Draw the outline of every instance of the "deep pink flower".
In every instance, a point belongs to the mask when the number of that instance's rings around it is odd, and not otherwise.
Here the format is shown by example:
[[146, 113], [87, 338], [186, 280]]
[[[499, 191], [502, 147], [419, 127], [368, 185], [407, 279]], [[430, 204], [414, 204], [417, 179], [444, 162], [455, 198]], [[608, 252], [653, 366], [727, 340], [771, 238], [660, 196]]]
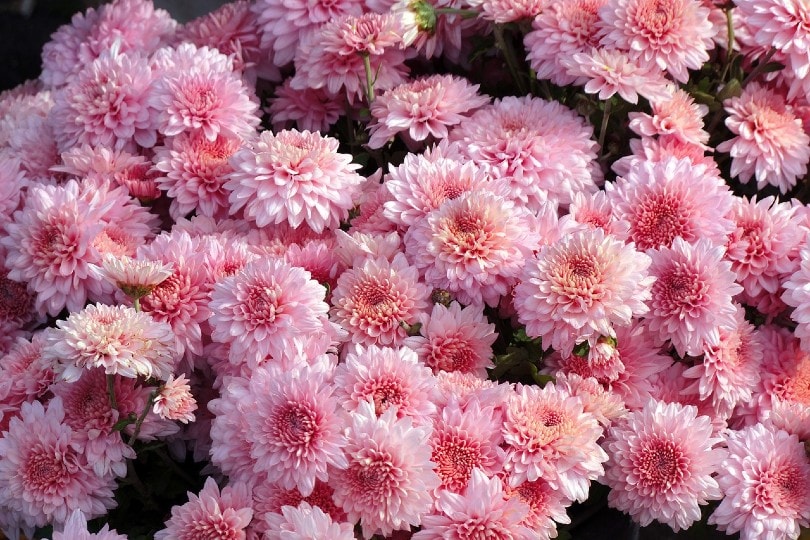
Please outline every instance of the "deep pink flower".
[[557, 523], [568, 524], [571, 520], [566, 513], [566, 508], [572, 503], [560, 491], [555, 489], [545, 479], [539, 478], [534, 481], [524, 481], [516, 486], [504, 485], [506, 497], [513, 499], [517, 499], [529, 506], [529, 511], [520, 523], [532, 531], [541, 540], [548, 540], [557, 536]]
[[651, 104], [652, 114], [631, 111], [628, 115], [630, 129], [642, 137], [673, 137], [683, 142], [693, 144], [704, 149], [709, 149], [706, 145], [709, 139], [709, 135], [704, 129], [703, 119], [709, 112], [708, 106], [695, 103], [694, 98], [684, 91], [678, 88], [673, 91], [671, 96], [667, 99], [653, 100]]
[[607, 499], [610, 506], [630, 514], [635, 521], [644, 526], [655, 520], [668, 525], [676, 532], [686, 529], [701, 517], [700, 505], [723, 497], [717, 482], [712, 476], [721, 469], [721, 462], [726, 456], [725, 450], [717, 447], [723, 440], [714, 437], [710, 417], [699, 416], [695, 407], [650, 400], [644, 409], [631, 413], [611, 428], [603, 445], [609, 451], [611, 458], [606, 465], [605, 482], [611, 489]]
[[300, 130], [327, 132], [331, 127], [345, 111], [337, 97], [328, 93], [322, 89], [292, 89], [291, 84], [291, 79], [286, 79], [283, 84], [276, 88], [275, 97], [270, 99], [270, 104], [268, 111], [271, 116], [272, 125], [277, 132], [294, 127]]

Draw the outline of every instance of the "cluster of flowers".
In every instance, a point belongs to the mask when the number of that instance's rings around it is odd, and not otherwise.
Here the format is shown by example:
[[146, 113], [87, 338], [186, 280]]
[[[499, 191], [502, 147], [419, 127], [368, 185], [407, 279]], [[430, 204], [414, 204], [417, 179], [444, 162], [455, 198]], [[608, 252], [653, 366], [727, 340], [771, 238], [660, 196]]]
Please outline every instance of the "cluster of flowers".
[[[797, 0], [740, 0], [722, 7], [707, 0], [351, 0], [239, 0], [181, 26], [147, 0], [118, 0], [74, 16], [44, 48], [42, 77], [0, 96], [0, 529], [12, 539], [52, 524], [54, 539], [127, 538], [108, 527], [89, 534], [86, 520], [102, 519], [116, 504], [115, 491], [144, 442], [162, 440], [178, 455], [209, 462], [204, 489], [173, 509], [155, 539], [238, 538], [274, 539], [435, 538], [553, 539], [596, 480], [610, 488], [607, 503], [645, 526], [656, 520], [678, 532], [705, 518], [720, 531], [746, 538], [796, 539], [810, 518], [810, 212], [796, 197], [810, 161], [810, 7]], [[505, 92], [491, 99], [473, 82], [479, 66]], [[516, 382], [504, 376], [522, 362], [530, 374]], [[690, 71], [709, 74], [709, 89], [693, 85]], [[570, 105], [590, 106], [599, 128]], [[710, 89], [723, 101], [697, 102]], [[476, 36], [495, 46], [475, 51]], [[469, 79], [434, 69], [444, 64]]]

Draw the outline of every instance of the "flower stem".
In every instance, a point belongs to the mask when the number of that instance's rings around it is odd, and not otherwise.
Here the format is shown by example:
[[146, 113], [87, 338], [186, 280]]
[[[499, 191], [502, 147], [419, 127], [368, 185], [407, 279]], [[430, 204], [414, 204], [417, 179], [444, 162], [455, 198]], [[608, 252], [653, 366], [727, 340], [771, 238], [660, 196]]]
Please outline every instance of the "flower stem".
[[109, 399], [112, 410], [118, 410], [118, 407], [115, 393], [114, 380], [115, 375], [111, 374], [107, 374], [106, 377], [107, 388], [107, 392]]
[[133, 433], [128, 442], [129, 445], [132, 446], [136, 440], [140, 432], [141, 427], [149, 411], [152, 406], [157, 395], [157, 390], [153, 390], [150, 394], [148, 398], [145, 406], [140, 415], [137, 419], [135, 425]]
[[363, 63], [366, 79], [366, 84], [365, 91], [367, 99], [369, 107], [373, 101], [374, 97], [374, 82], [371, 68], [370, 59], [370, 55], [366, 53], [367, 54], [362, 54]]
[[450, 8], [435, 8], [434, 12], [437, 14], [452, 15], [459, 15], [463, 18], [476, 18], [479, 14], [477, 11], [468, 9]]
[[762, 73], [765, 69], [769, 62], [776, 52], [776, 48], [771, 48], [764, 58], [763, 58], [745, 78], [742, 83], [742, 86], [745, 87], [748, 83], [752, 81]]
[[497, 24], [494, 27], [494, 34], [497, 46], [501, 50], [511, 75], [521, 94], [527, 94], [528, 90], [521, 76], [516, 55], [510, 42], [505, 38], [503, 25]]
[[604, 144], [606, 136], [607, 128], [609, 122], [612, 106], [612, 100], [608, 99], [605, 103], [602, 120], [600, 128], [599, 138], [598, 142], [600, 150], [601, 155], [604, 156], [605, 155], [604, 148]]
[[133, 301], [133, 306], [136, 312], [140, 312], [141, 310], [140, 302], [140, 298], [136, 297]]

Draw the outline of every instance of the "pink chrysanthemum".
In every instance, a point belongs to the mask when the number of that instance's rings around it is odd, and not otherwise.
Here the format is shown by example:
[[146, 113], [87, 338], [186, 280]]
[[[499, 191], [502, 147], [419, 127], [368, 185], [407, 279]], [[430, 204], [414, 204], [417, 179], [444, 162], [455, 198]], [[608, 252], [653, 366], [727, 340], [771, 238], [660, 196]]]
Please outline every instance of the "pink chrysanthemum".
[[425, 423], [436, 411], [433, 394], [436, 382], [430, 370], [420, 363], [416, 354], [411, 349], [370, 346], [357, 345], [346, 357], [336, 370], [334, 379], [335, 397], [346, 411], [355, 412], [365, 401], [372, 401], [378, 416], [390, 408], [396, 409], [397, 418], [409, 416], [417, 423]]
[[595, 377], [583, 377], [576, 373], [570, 373], [558, 372], [555, 377], [556, 385], [582, 400], [585, 413], [592, 413], [603, 427], [609, 427], [613, 422], [627, 413], [622, 399], [620, 395], [603, 387]]
[[79, 52], [80, 46], [88, 37], [92, 28], [98, 23], [99, 12], [92, 8], [88, 8], [84, 13], [78, 12], [72, 16], [70, 24], [65, 24], [59, 27], [51, 36], [50, 41], [43, 46], [42, 55], [42, 72], [39, 79], [48, 87], [59, 87], [64, 85], [70, 76], [77, 72], [84, 64], [79, 58]]
[[263, 536], [264, 540], [355, 540], [353, 524], [345, 522], [334, 522], [331, 517], [317, 506], [312, 506], [306, 502], [301, 502], [297, 507], [289, 506], [283, 506], [280, 513], [272, 513], [265, 516], [267, 529]]
[[330, 474], [330, 484], [334, 487], [334, 501], [346, 511], [348, 522], [359, 522], [366, 538], [378, 532], [387, 537], [395, 530], [407, 530], [413, 525], [419, 525], [424, 515], [430, 510], [433, 504], [432, 492], [439, 485], [439, 478], [433, 470], [428, 442], [430, 428], [426, 426], [413, 426], [410, 418], [397, 419], [395, 409], [390, 408], [378, 418], [372, 402], [366, 402], [353, 414], [346, 432], [347, 442], [344, 450], [349, 465]]
[[428, 285], [447, 290], [464, 304], [487, 304], [494, 307], [517, 280], [525, 261], [541, 242], [534, 226], [534, 216], [510, 200], [485, 190], [465, 192], [457, 198], [447, 201], [411, 227], [404, 237], [406, 251], [414, 266], [419, 269]]
[[93, 518], [104, 515], [108, 509], [114, 507], [113, 490], [115, 486], [115, 479], [112, 475], [103, 477], [96, 474], [77, 444], [74, 431], [63, 422], [65, 414], [61, 399], [57, 397], [51, 400], [46, 409], [40, 402], [23, 403], [19, 417], [12, 418], [8, 429], [0, 439], [0, 480], [4, 487], [0, 492], [0, 508], [6, 507], [19, 516], [24, 524], [30, 527], [41, 527], [51, 523], [61, 524], [66, 522], [73, 511], [78, 509]]
[[231, 214], [243, 209], [245, 217], [255, 222], [259, 228], [272, 224], [287, 223], [294, 228], [304, 224], [319, 233], [327, 229], [335, 229], [347, 218], [364, 179], [354, 171], [361, 166], [351, 163], [352, 156], [338, 152], [338, 140], [318, 133], [290, 130], [275, 134], [265, 130], [253, 145], [238, 151], [231, 161], [234, 170], [224, 187], [230, 191]]
[[797, 180], [805, 175], [810, 157], [810, 136], [804, 131], [801, 120], [797, 117], [791, 105], [777, 92], [770, 88], [755, 83], [747, 85], [740, 97], [733, 97], [723, 103], [729, 115], [725, 123], [736, 137], [717, 145], [717, 151], [729, 152], [732, 158], [730, 174], [739, 178], [742, 183], [747, 183], [752, 177], [756, 178], [758, 190], [770, 184], [778, 187], [783, 194], [796, 185]]
[[404, 344], [417, 352], [421, 361], [436, 373], [440, 371], [458, 371], [475, 374], [483, 377], [487, 376], [486, 368], [492, 367], [492, 345], [497, 338], [494, 325], [488, 322], [480, 307], [470, 306], [462, 307], [454, 301], [449, 307], [436, 303], [430, 315], [424, 315], [421, 320], [420, 335], [406, 338]]
[[396, 135], [401, 133], [407, 143], [446, 139], [449, 132], [448, 127], [455, 126], [475, 110], [488, 102], [490, 98], [478, 94], [478, 85], [473, 85], [464, 79], [450, 75], [433, 75], [405, 83], [382, 93], [371, 105], [372, 122], [369, 124], [370, 136], [368, 144], [370, 148], [380, 148]]
[[524, 44], [528, 52], [527, 60], [539, 79], [547, 79], [561, 87], [577, 82], [577, 77], [568, 74], [560, 59], [570, 58], [576, 53], [585, 53], [598, 45], [597, 24], [599, 19], [598, 14], [600, 7], [607, 3], [607, 0], [577, 0], [573, 1], [553, 1], [532, 21], [532, 30], [524, 37]]
[[406, 54], [402, 47], [400, 29], [393, 14], [365, 13], [359, 16], [347, 15], [328, 21], [300, 42], [295, 59], [296, 72], [291, 82], [292, 88], [301, 90], [306, 88], [319, 89], [323, 88], [334, 95], [344, 92], [350, 103], [363, 101], [369, 89], [366, 82], [364, 58], [369, 62], [371, 72], [374, 76], [373, 92], [390, 89], [404, 82], [408, 73], [408, 68], [405, 64]]
[[106, 523], [97, 533], [89, 533], [87, 526], [87, 521], [83, 513], [79, 510], [74, 510], [70, 515], [61, 531], [55, 531], [51, 540], [127, 540], [126, 536], [118, 534], [116, 530], [110, 530]]
[[418, 280], [417, 270], [409, 264], [404, 255], [399, 253], [390, 261], [383, 258], [369, 259], [342, 273], [332, 294], [332, 306], [330, 313], [333, 319], [349, 331], [353, 342], [368, 345], [376, 344], [394, 346], [401, 344], [407, 334], [401, 323], [412, 325], [418, 322], [419, 315], [427, 310], [430, 288]]
[[336, 97], [321, 89], [292, 89], [291, 84], [291, 79], [286, 79], [283, 84], [276, 88], [275, 97], [270, 99], [270, 104], [268, 110], [274, 130], [280, 131], [294, 127], [300, 130], [327, 132], [331, 127], [345, 111]]
[[186, 216], [193, 211], [200, 215], [219, 218], [226, 218], [229, 207], [229, 191], [223, 188], [227, 177], [234, 169], [227, 161], [241, 148], [242, 140], [219, 133], [213, 141], [208, 139], [200, 132], [185, 132], [173, 138], [169, 144], [155, 148], [155, 169], [165, 174], [156, 178], [157, 185], [172, 198], [170, 213], [175, 219]]
[[459, 148], [465, 157], [482, 166], [495, 178], [507, 178], [513, 198], [528, 204], [531, 210], [547, 200], [557, 201], [562, 205], [569, 204], [574, 193], [595, 191], [599, 177], [595, 170], [596, 144], [591, 138], [594, 130], [582, 117], [559, 103], [531, 97], [506, 97], [480, 109], [459, 124], [450, 134], [450, 141], [459, 143]]
[[436, 538], [452, 538], [456, 540], [472, 540], [479, 538], [526, 540], [537, 538], [536, 534], [522, 523], [528, 512], [528, 505], [519, 499], [506, 497], [501, 479], [497, 477], [490, 478], [477, 467], [472, 472], [469, 484], [463, 495], [447, 491], [440, 492], [436, 503], [441, 514], [425, 516], [420, 532], [413, 535], [413, 540], [430, 540]]
[[797, 437], [780, 430], [771, 430], [761, 424], [757, 424], [737, 432], [731, 432], [727, 438], [728, 456], [720, 468], [717, 480], [725, 495], [720, 504], [709, 518], [708, 523], [717, 526], [719, 530], [731, 535], [739, 531], [741, 540], [753, 540], [762, 538], [795, 539], [800, 536], [801, 528], [810, 526], [810, 465], [804, 447]]
[[480, 18], [502, 24], [524, 20], [528, 21], [533, 19], [544, 11], [548, 4], [547, 0], [466, 0], [466, 3], [472, 7], [481, 10]]
[[24, 402], [30, 402], [45, 398], [50, 391], [50, 387], [56, 378], [53, 367], [53, 362], [41, 353], [46, 345], [46, 336], [52, 330], [44, 330], [33, 335], [30, 341], [21, 336], [14, 338], [13, 334], [9, 335], [11, 342], [5, 355], [0, 349], [0, 380], [4, 381], [0, 386], [0, 434], [7, 430], [11, 418], [15, 416]]
[[810, 291], [808, 291], [808, 283], [810, 283], [810, 246], [806, 245], [802, 247], [800, 267], [793, 273], [789, 277], [783, 284], [785, 291], [781, 297], [786, 304], [795, 308], [791, 314], [791, 319], [798, 323], [794, 334], [801, 340], [802, 348], [810, 351]]
[[717, 482], [712, 476], [721, 469], [721, 462], [726, 456], [725, 450], [717, 447], [723, 440], [714, 437], [710, 417], [699, 416], [696, 407], [664, 403], [652, 400], [640, 411], [632, 412], [622, 421], [611, 428], [603, 445], [612, 457], [606, 465], [605, 482], [611, 489], [607, 499], [610, 506], [630, 514], [643, 527], [655, 520], [668, 525], [676, 532], [686, 529], [701, 517], [700, 505], [723, 497]]
[[162, 418], [170, 420], [178, 420], [184, 423], [193, 422], [195, 418], [194, 412], [197, 408], [197, 404], [185, 375], [183, 374], [176, 378], [172, 375], [162, 384], [154, 400], [153, 408], [153, 412]]
[[602, 228], [575, 232], [555, 243], [542, 248], [535, 258], [527, 263], [520, 283], [514, 289], [514, 303], [520, 322], [525, 323], [527, 335], [543, 338], [543, 348], [554, 348], [567, 355], [576, 344], [586, 340], [593, 341], [601, 335], [615, 337], [615, 326], [627, 326], [632, 318], [648, 311], [645, 301], [650, 298], [650, 287], [654, 280], [647, 273], [651, 257], [635, 250], [632, 244], [626, 244], [605, 234]]
[[329, 477], [328, 468], [335, 467], [346, 468], [347, 462], [342, 449], [345, 442], [342, 430], [344, 424], [338, 415], [338, 401], [332, 394], [333, 388], [325, 374], [314, 369], [306, 367], [284, 371], [273, 368], [267, 369], [260, 367], [253, 372], [250, 383], [250, 393], [255, 403], [255, 411], [247, 415], [248, 432], [254, 471], [261, 473], [271, 482], [276, 482], [285, 489], [297, 488], [303, 496], [311, 495], [317, 480], [327, 481]]
[[173, 507], [165, 528], [155, 534], [155, 540], [197, 540], [201, 538], [215, 538], [223, 540], [242, 540], [246, 538], [246, 530], [253, 516], [251, 505], [251, 498], [246, 483], [234, 482], [221, 490], [210, 476], [198, 496], [188, 492], [189, 502], [183, 505]]
[[[8, 279], [8, 273], [0, 265], [0, 328], [9, 330], [14, 329], [19, 329], [38, 318], [34, 307], [35, 295], [28, 291], [27, 284]], [[4, 259], [0, 255], [0, 263]]]
[[730, 263], [723, 261], [724, 247], [715, 246], [708, 240], [702, 239], [692, 245], [677, 236], [670, 249], [663, 247], [650, 251], [653, 261], [649, 272], [657, 279], [652, 287], [652, 297], [649, 303], [650, 310], [646, 317], [651, 332], [656, 333], [661, 341], [670, 340], [680, 356], [687, 354], [695, 356], [702, 354], [704, 347], [719, 346], [719, 327], [734, 328], [737, 308], [731, 301], [732, 297], [743, 290], [736, 284]]
[[291, 266], [281, 260], [268, 258], [261, 258], [249, 264], [236, 274], [223, 279], [213, 287], [209, 307], [211, 311], [212, 340], [230, 344], [230, 358], [250, 357], [258, 362], [269, 356], [278, 358], [293, 345], [293, 340], [324, 331], [328, 306], [324, 301], [325, 289], [302, 268]]
[[726, 216], [732, 205], [734, 198], [724, 181], [701, 165], [694, 165], [687, 159], [669, 158], [661, 162], [639, 161], [632, 163], [627, 175], [606, 186], [609, 201], [612, 202], [615, 219], [626, 222], [628, 227], [628, 239], [634, 242], [640, 250], [669, 247], [678, 236], [689, 243], [701, 238], [709, 239], [714, 245], [724, 245], [734, 225]]
[[543, 478], [570, 500], [583, 501], [587, 498], [590, 481], [598, 478], [605, 472], [601, 464], [609, 458], [596, 442], [603, 435], [603, 431], [594, 415], [584, 412], [582, 400], [551, 384], [542, 387], [520, 385], [507, 404], [505, 418], [502, 429], [507, 453], [507, 462], [505, 469], [511, 473], [510, 483], [514, 485]]
[[682, 159], [686, 158], [694, 165], [701, 165], [706, 167], [707, 173], [716, 176], [720, 176], [717, 164], [711, 157], [706, 155], [702, 148], [690, 143], [686, 143], [675, 138], [656, 138], [644, 137], [640, 139], [630, 139], [631, 154], [618, 159], [610, 166], [618, 176], [626, 176], [637, 161], [662, 162], [671, 158]]
[[273, 483], [260, 483], [254, 487], [253, 492], [254, 520], [251, 527], [258, 534], [263, 534], [268, 528], [264, 517], [273, 514], [281, 514], [284, 506], [297, 507], [303, 503], [313, 508], [318, 508], [331, 517], [332, 522], [346, 522], [346, 513], [336, 506], [333, 500], [333, 489], [326, 483], [322, 481], [317, 481], [313, 492], [305, 497], [296, 489], [286, 490]]
[[572, 503], [541, 477], [534, 481], [526, 481], [515, 486], [505, 485], [505, 495], [512, 499], [517, 499], [529, 506], [529, 511], [520, 523], [529, 528], [539, 540], [547, 540], [557, 537], [557, 523], [567, 524], [571, 521], [566, 512], [566, 508]]
[[637, 112], [632, 112], [628, 115], [630, 129], [641, 136], [650, 137], [656, 136], [665, 137], [672, 137], [684, 142], [706, 149], [709, 135], [704, 129], [703, 117], [707, 115], [709, 111], [707, 105], [697, 104], [689, 94], [678, 88], [672, 94], [668, 99], [651, 101], [652, 114]]
[[211, 425], [210, 433], [211, 441], [211, 462], [232, 479], [249, 481], [253, 474], [253, 466], [255, 461], [251, 456], [251, 445], [248, 439], [249, 428], [248, 417], [258, 414], [255, 400], [249, 389], [249, 382], [245, 377], [225, 377], [220, 390], [221, 397], [211, 400], [207, 407], [214, 416]]
[[56, 138], [60, 151], [65, 151], [78, 144], [99, 145], [119, 149], [132, 146], [133, 142], [145, 147], [154, 146], [156, 139], [156, 119], [158, 111], [148, 102], [152, 87], [153, 75], [146, 59], [134, 53], [124, 54], [114, 51], [103, 55], [72, 78], [64, 88], [55, 94], [55, 105], [51, 112]]
[[590, 229], [600, 228], [613, 237], [622, 240], [626, 240], [628, 225], [624, 222], [614, 219], [612, 205], [608, 199], [605, 191], [599, 191], [587, 194], [579, 193], [574, 196], [567, 214], [561, 217], [556, 228], [558, 229], [557, 238], [550, 237], [547, 243], [552, 243], [561, 237], [581, 228]]
[[680, 82], [685, 83], [689, 77], [687, 69], [698, 69], [710, 59], [707, 51], [714, 47], [713, 40], [716, 30], [709, 20], [709, 10], [698, 0], [610, 0], [600, 11], [603, 27], [601, 45], [626, 51], [630, 58], [641, 63], [657, 65], [660, 70], [665, 70]]
[[57, 321], [58, 331], [49, 336], [49, 346], [45, 354], [59, 362], [58, 368], [64, 381], [76, 381], [84, 369], [103, 368], [107, 374], [133, 378], [137, 377], [167, 379], [175, 368], [174, 336], [168, 324], [155, 320], [148, 314], [123, 305], [112, 306], [90, 305], [81, 311], [73, 313], [65, 320]]
[[125, 255], [118, 257], [108, 254], [103, 258], [102, 267], [105, 277], [131, 299], [139, 299], [147, 295], [156, 287], [171, 276], [173, 268], [171, 264], [163, 264], [158, 261], [142, 260], [137, 260]]
[[614, 49], [593, 48], [585, 52], [575, 52], [569, 57], [564, 57], [560, 61], [567, 74], [583, 85], [586, 93], [597, 94], [600, 100], [607, 100], [617, 93], [627, 102], [637, 104], [639, 95], [650, 100], [666, 99], [670, 93], [669, 82], [657, 67], [635, 61], [623, 51]]

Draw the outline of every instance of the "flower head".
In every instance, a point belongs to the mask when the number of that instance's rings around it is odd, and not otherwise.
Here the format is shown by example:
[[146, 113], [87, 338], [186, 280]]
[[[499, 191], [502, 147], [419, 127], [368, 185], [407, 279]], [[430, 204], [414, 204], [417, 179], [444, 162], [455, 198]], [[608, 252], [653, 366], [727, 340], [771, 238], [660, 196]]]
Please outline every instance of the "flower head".
[[147, 295], [156, 287], [172, 275], [172, 265], [150, 260], [137, 260], [125, 255], [119, 257], [109, 254], [104, 257], [102, 264], [103, 271], [108, 280], [113, 283], [130, 298], [139, 299]]
[[105, 524], [103, 528], [97, 533], [89, 533], [87, 526], [87, 520], [81, 510], [76, 509], [72, 512], [66, 522], [61, 532], [54, 532], [52, 540], [127, 540], [126, 536], [118, 534], [115, 530], [110, 530], [108, 525]]
[[153, 412], [162, 418], [170, 420], [178, 420], [184, 423], [193, 422], [195, 418], [194, 412], [197, 408], [197, 404], [195, 399], [191, 393], [191, 389], [185, 376], [182, 374], [176, 378], [172, 375], [162, 384], [158, 393], [154, 400], [153, 408]]

